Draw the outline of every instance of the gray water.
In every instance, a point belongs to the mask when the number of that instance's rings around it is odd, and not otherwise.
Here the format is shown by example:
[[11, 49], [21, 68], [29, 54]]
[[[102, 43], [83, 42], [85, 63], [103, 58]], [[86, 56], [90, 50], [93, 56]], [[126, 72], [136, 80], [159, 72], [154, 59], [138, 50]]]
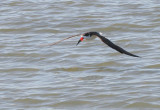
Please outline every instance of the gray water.
[[[18, 0], [3, 0], [0, 4], [0, 110], [53, 110], [57, 109], [62, 110], [79, 110], [86, 109], [90, 110], [125, 109], [140, 109], [140, 110], [149, 108], [149, 110], [160, 109], [160, 25], [160, 0], [75, 0]], [[102, 43], [99, 39], [89, 42], [84, 41], [77, 46], [75, 45], [81, 36], [66, 40], [54, 46], [46, 46], [42, 47], [41, 45], [52, 43], [67, 37], [81, 33], [88, 32], [93, 31], [102, 32], [103, 35], [121, 47], [134, 54], [141, 56], [143, 58], [137, 58], [121, 54]]]

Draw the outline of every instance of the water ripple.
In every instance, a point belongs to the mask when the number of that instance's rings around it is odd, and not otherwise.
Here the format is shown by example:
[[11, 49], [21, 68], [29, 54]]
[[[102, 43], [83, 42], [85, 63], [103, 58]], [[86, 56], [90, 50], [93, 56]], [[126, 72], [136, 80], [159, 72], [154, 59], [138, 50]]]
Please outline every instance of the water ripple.
[[[0, 103], [0, 109], [6, 110], [15, 109], [26, 109], [49, 110], [58, 109], [62, 110], [71, 109], [104, 109], [108, 108], [131, 109], [144, 109], [148, 108], [153, 109], [159, 109], [160, 105], [159, 70], [160, 70], [159, 43], [160, 25], [159, 27], [160, 15], [159, 0], [142, 0], [136, 1], [126, 0], [128, 1], [120, 0], [115, 1], [107, 0], [94, 0], [91, 2], [87, 0], [79, 0], [75, 1], [71, 0], [61, 0], [57, 1], [53, 0], [27, 0], [23, 1], [13, 0], [8, 0], [6, 1], [1, 1], [0, 8], [1, 17], [0, 18], [0, 74], [0, 97], [2, 101]], [[117, 52], [101, 42], [98, 38], [90, 42], [83, 41], [78, 47], [76, 44], [80, 36], [72, 39], [69, 39], [55, 46], [42, 46], [76, 34], [83, 33], [90, 31], [98, 31], [103, 33], [103, 35], [121, 47], [134, 54], [141, 56], [143, 58], [134, 58]]]

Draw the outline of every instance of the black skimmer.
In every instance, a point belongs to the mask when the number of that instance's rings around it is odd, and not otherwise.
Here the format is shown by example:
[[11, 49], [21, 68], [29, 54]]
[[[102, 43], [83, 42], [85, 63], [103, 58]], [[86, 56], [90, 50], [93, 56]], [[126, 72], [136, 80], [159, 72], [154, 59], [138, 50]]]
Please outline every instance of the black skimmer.
[[80, 40], [78, 41], [77, 45], [85, 39], [88, 40], [92, 40], [96, 38], [96, 37], [100, 38], [102, 42], [103, 42], [113, 49], [117, 50], [119, 52], [122, 54], [124, 54], [135, 57], [140, 57], [131, 53], [116, 45], [108, 39], [101, 35], [101, 33], [95, 32], [86, 32], [88, 33], [73, 35], [75, 36], [71, 36], [61, 40], [54, 43], [48, 44], [47, 46], [55, 45], [56, 44], [68, 39], [73, 38], [71, 37], [81, 36]]
[[101, 35], [100, 33], [96, 32], [88, 32], [83, 34], [82, 34], [80, 39], [77, 44], [77, 45], [82, 41], [84, 40], [82, 39], [90, 40], [95, 39], [97, 37], [101, 39], [101, 41], [108, 45], [110, 47], [114, 49], [123, 54], [124, 54], [135, 57], [140, 57], [131, 53], [116, 45], [108, 39]]

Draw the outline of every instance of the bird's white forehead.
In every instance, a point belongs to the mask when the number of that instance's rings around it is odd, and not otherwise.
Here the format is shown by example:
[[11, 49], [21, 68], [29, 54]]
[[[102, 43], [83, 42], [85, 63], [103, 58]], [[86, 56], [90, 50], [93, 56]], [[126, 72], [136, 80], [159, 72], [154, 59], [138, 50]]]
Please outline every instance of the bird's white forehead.
[[100, 32], [98, 33], [101, 35], [104, 33]]

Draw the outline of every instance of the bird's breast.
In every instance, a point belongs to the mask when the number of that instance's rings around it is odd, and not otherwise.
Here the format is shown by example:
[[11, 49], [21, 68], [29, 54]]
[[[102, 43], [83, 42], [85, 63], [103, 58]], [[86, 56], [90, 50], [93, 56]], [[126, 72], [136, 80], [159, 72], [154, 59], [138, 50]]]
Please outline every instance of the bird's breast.
[[91, 36], [89, 36], [84, 39], [88, 40], [93, 40], [98, 36], [93, 35]]

